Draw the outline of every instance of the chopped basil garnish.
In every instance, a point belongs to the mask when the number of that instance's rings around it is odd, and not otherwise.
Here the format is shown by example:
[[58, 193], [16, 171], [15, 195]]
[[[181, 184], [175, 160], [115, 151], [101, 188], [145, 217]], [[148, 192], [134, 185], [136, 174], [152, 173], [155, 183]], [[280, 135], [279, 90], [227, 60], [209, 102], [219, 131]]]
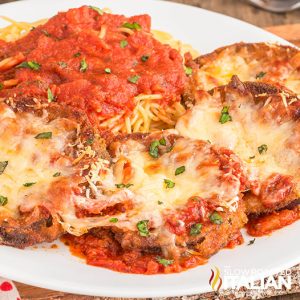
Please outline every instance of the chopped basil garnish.
[[50, 102], [52, 102], [55, 98], [50, 88], [48, 88], [47, 93], [49, 103]]
[[61, 172], [57, 172], [53, 174], [53, 177], [59, 177], [61, 174]]
[[0, 83], [0, 92], [2, 90], [4, 86], [3, 83]]
[[149, 58], [151, 56], [147, 55], [143, 55], [141, 58], [141, 59], [142, 62], [146, 62]]
[[34, 137], [37, 139], [51, 139], [52, 137], [52, 132], [42, 132], [44, 133], [40, 133]]
[[172, 181], [168, 179], [164, 179], [165, 187], [168, 188], [173, 188], [175, 185], [176, 184]]
[[87, 139], [86, 144], [88, 145], [92, 145], [94, 142], [94, 137], [91, 137]]
[[141, 25], [136, 22], [131, 23], [127, 22], [123, 24], [122, 27], [135, 30], [139, 30], [141, 29]]
[[163, 204], [163, 202], [159, 200], [158, 199], [158, 204], [161, 205]]
[[248, 244], [247, 243], [248, 246], [254, 244], [254, 243], [256, 239], [255, 238], [251, 240], [250, 240]]
[[137, 225], [136, 225], [140, 235], [144, 237], [148, 237], [149, 235], [149, 231], [148, 226], [149, 220], [142, 220], [137, 223]]
[[25, 187], [29, 187], [37, 183], [35, 182], [29, 182], [22, 185]]
[[216, 212], [215, 212], [211, 214], [209, 218], [211, 222], [215, 224], [220, 225], [223, 223], [223, 220], [221, 216]]
[[267, 152], [268, 148], [269, 147], [265, 144], [262, 144], [262, 145], [258, 147], [258, 152], [261, 154], [263, 154]]
[[109, 222], [113, 223], [117, 223], [118, 222], [118, 218], [114, 217], [110, 219]]
[[174, 260], [170, 260], [158, 257], [156, 259], [158, 260], [156, 261], [166, 267], [167, 266], [168, 266], [174, 263]]
[[123, 48], [127, 47], [128, 46], [128, 42], [125, 40], [121, 40], [120, 43], [120, 47]]
[[90, 6], [88, 7], [94, 10], [100, 14], [101, 15], [105, 14], [104, 13], [103, 10], [102, 10], [99, 8], [94, 6]]
[[28, 68], [34, 70], [39, 70], [41, 66], [40, 64], [34, 61], [27, 61], [29, 62], [24, 62], [16, 66], [16, 68]]
[[111, 74], [111, 69], [110, 68], [106, 68], [104, 69], [105, 73], [110, 74]]
[[158, 149], [159, 143], [160, 145], [159, 141], [156, 140], [154, 141], [150, 144], [149, 153], [153, 158], [158, 158], [159, 154]]
[[128, 187], [133, 186], [133, 184], [128, 183], [130, 184], [119, 183], [121, 184], [116, 184], [114, 185], [118, 188], [130, 188]]
[[8, 202], [8, 198], [1, 195], [0, 196], [0, 206], [5, 206]]
[[182, 167], [178, 167], [175, 171], [175, 176], [176, 176], [184, 172], [185, 172], [185, 166], [180, 166]]
[[59, 64], [58, 65], [62, 68], [66, 68], [68, 66], [67, 63], [66, 63], [62, 61], [57, 63]]
[[85, 72], [87, 71], [88, 67], [88, 65], [85, 59], [83, 59], [80, 63], [80, 72], [84, 73]]
[[189, 76], [190, 75], [193, 73], [193, 69], [190, 67], [185, 67], [187, 66], [184, 67], [185, 73], [185, 74]]
[[165, 138], [162, 138], [159, 140], [159, 144], [163, 146], [166, 146], [166, 142]]
[[190, 229], [190, 235], [193, 236], [197, 235], [201, 232], [202, 224], [200, 223], [196, 223], [192, 225]]
[[223, 124], [229, 121], [232, 121], [232, 118], [229, 113], [229, 106], [225, 106], [222, 108], [221, 115], [219, 121], [222, 125]]
[[264, 77], [266, 74], [266, 72], [260, 72], [256, 75], [256, 79], [260, 79]]
[[134, 75], [130, 77], [129, 76], [128, 81], [131, 83], [136, 84], [140, 77], [141, 76], [135, 75]]
[[0, 175], [3, 174], [3, 173], [5, 170], [8, 164], [8, 161], [1, 161], [0, 164]]
[[254, 159], [255, 158], [255, 154], [254, 156], [250, 156], [249, 159]]
[[75, 57], [75, 58], [81, 56], [81, 53], [79, 52], [76, 53], [72, 56]]

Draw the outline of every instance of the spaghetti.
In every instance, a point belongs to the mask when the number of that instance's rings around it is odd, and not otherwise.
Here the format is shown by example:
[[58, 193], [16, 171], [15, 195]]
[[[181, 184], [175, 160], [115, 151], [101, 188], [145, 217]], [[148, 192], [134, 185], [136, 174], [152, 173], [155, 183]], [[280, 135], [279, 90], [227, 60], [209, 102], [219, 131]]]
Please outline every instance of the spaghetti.
[[[170, 102], [164, 93], [151, 92], [150, 94], [148, 89], [146, 93], [142, 91], [137, 95], [133, 95], [132, 100], [134, 106], [132, 111], [125, 110], [116, 112], [111, 116], [101, 115], [97, 114], [100, 129], [108, 129], [115, 133], [122, 132], [128, 133], [135, 132], [146, 132], [174, 127], [177, 119], [185, 112], [185, 108], [180, 103], [180, 96], [177, 92], [177, 98], [173, 96], [173, 100]], [[7, 27], [0, 29], [0, 39], [9, 42], [19, 41], [33, 30], [37, 28], [43, 28], [39, 25], [47, 26], [48, 20], [44, 19], [33, 23], [23, 22], [18, 22], [6, 17], [1, 17], [11, 24]], [[152, 30], [152, 36], [162, 44], [167, 44], [179, 51], [181, 55], [188, 51], [195, 57], [198, 53], [190, 46], [182, 43], [176, 40], [170, 35], [162, 31]], [[0, 62], [0, 71], [5, 71], [11, 69], [26, 59], [22, 53], [17, 53], [16, 55], [5, 58]], [[106, 50], [110, 50], [111, 46], [109, 42], [110, 32], [109, 24], [101, 24], [98, 37], [101, 42], [101, 46]], [[124, 27], [118, 27], [115, 31], [125, 37], [133, 37], [137, 34], [135, 29]], [[20, 81], [16, 78], [1, 81], [3, 87], [8, 88], [16, 86]], [[109, 10], [104, 10], [109, 13]], [[48, 31], [41, 29], [45, 32]]]

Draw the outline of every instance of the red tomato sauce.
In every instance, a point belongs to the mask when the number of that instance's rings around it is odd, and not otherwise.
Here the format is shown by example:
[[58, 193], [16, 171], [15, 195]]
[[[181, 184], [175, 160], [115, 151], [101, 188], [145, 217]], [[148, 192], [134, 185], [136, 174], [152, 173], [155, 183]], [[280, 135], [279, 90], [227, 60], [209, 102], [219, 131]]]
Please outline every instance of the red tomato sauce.
[[299, 205], [292, 209], [284, 209], [277, 212], [273, 212], [269, 214], [263, 216], [250, 218], [250, 219], [246, 226], [248, 235], [257, 237], [271, 234], [274, 231], [282, 228], [291, 224], [300, 219], [300, 207]]
[[235, 247], [243, 244], [244, 242], [243, 236], [242, 235], [240, 231], [238, 231], [231, 240], [230, 240], [226, 246], [226, 248], [231, 249], [235, 248]]
[[[159, 94], [163, 96], [161, 103], [166, 105], [174, 101], [179, 101], [187, 78], [184, 71], [182, 58], [176, 50], [155, 40], [150, 33], [150, 25], [151, 21], [149, 15], [143, 15], [127, 18], [121, 15], [105, 14], [101, 15], [87, 5], [55, 16], [45, 24], [34, 29], [25, 37], [15, 42], [7, 43], [0, 42], [0, 60], [5, 58], [23, 54], [25, 62], [35, 62], [39, 64], [39, 68], [35, 70], [30, 68], [14, 68], [0, 74], [0, 81], [18, 79], [19, 83], [16, 87], [2, 90], [0, 96], [10, 96], [14, 95], [33, 96], [47, 99], [48, 89], [50, 89], [57, 102], [66, 104], [87, 112], [91, 120], [97, 122], [98, 117], [109, 118], [121, 113], [127, 114], [133, 111], [135, 105], [133, 97], [142, 94]], [[133, 35], [121, 31], [125, 23], [138, 24], [138, 29], [132, 29]], [[102, 38], [101, 33], [105, 32]]]
[[65, 235], [62, 240], [69, 248], [72, 254], [85, 259], [87, 264], [107, 268], [115, 271], [127, 273], [144, 274], [146, 275], [164, 273], [166, 274], [171, 273], [181, 272], [187, 269], [201, 265], [207, 262], [207, 260], [198, 256], [188, 256], [179, 260], [172, 261], [171, 265], [165, 266], [158, 262], [159, 255], [144, 253], [138, 249], [129, 251], [129, 250], [124, 251], [121, 247], [115, 240], [108, 236], [103, 235], [101, 238], [93, 236], [92, 234], [85, 234], [85, 235], [78, 237], [70, 235]]

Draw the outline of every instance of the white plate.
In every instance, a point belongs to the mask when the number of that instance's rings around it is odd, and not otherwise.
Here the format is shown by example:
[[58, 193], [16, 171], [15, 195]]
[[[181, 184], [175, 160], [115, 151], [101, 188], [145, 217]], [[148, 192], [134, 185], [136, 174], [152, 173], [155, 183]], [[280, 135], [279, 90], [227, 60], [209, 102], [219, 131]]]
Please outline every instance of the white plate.
[[[218, 266], [223, 277], [225, 268], [229, 266], [234, 270], [262, 269], [262, 275], [270, 275], [292, 266], [300, 262], [300, 241], [299, 237], [300, 227], [300, 221], [275, 233], [271, 236], [257, 239], [253, 245], [247, 247], [247, 242], [250, 238], [245, 235], [246, 243], [232, 250], [222, 250], [205, 265], [179, 274], [146, 276], [124, 274], [86, 265], [76, 257], [70, 255], [67, 249], [60, 243], [58, 249], [46, 249], [42, 247], [35, 249], [20, 250], [2, 246], [0, 248], [0, 275], [21, 282], [50, 289], [87, 295], [119, 297], [148, 297], [173, 296], [207, 292], [212, 290], [208, 283], [212, 267]], [[235, 19], [197, 8], [172, 3], [149, 0], [115, 0], [111, 1], [67, 0], [29, 0], [0, 5], [0, 15], [5, 15], [18, 20], [32, 21], [54, 15], [57, 11], [62, 11], [72, 7], [78, 7], [85, 4], [111, 8], [113, 12], [129, 15], [144, 13], [148, 13], [152, 16], [153, 28], [160, 29], [171, 33], [177, 38], [191, 44], [202, 53], [211, 51], [217, 47], [240, 41], [253, 42], [268, 41], [288, 43], [279, 38], [258, 28]], [[254, 274], [253, 279], [259, 276]]]

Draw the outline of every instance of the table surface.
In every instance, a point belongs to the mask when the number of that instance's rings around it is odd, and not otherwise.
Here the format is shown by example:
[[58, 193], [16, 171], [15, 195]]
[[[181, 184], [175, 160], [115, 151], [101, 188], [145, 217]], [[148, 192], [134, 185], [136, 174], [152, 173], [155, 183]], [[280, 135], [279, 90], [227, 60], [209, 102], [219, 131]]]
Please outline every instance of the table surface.
[[[218, 12], [240, 19], [261, 27], [267, 27], [266, 29], [300, 46], [300, 10], [292, 12], [280, 14], [275, 14], [258, 9], [250, 5], [246, 1], [240, 0], [171, 0], [174, 2], [183, 3]], [[98, 298], [82, 296], [77, 296], [69, 294], [42, 289], [25, 285], [20, 283], [16, 283], [22, 299], [34, 300], [51, 299], [74, 300], [107, 299], [109, 298]], [[296, 294], [272, 297], [272, 300], [300, 300], [300, 293]], [[13, 2], [13, 0], [0, 0], [0, 4], [9, 2]], [[195, 297], [192, 299], [208, 299], [200, 296]], [[214, 296], [210, 299], [216, 299]], [[230, 299], [226, 297], [223, 299]]]

